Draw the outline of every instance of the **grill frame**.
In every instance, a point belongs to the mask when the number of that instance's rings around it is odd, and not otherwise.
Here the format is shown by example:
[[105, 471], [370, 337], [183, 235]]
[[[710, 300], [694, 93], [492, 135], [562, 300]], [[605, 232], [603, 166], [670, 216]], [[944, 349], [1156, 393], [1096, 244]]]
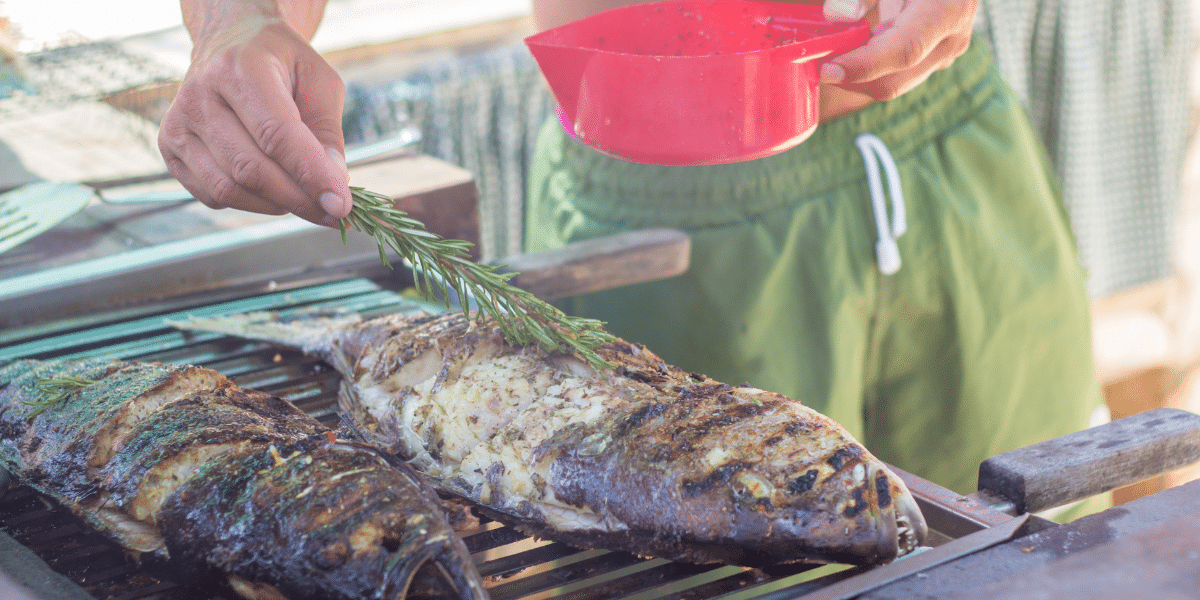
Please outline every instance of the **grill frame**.
[[[95, 315], [77, 321], [48, 323], [3, 334], [0, 361], [18, 358], [104, 358], [201, 364], [220, 371], [244, 387], [285, 397], [329, 426], [337, 426], [336, 396], [340, 375], [322, 361], [294, 350], [217, 334], [178, 331], [166, 325], [165, 320], [262, 310], [294, 311], [311, 308], [354, 310], [366, 317], [406, 310], [444, 310], [439, 306], [407, 298], [370, 279], [350, 279], [218, 302], [148, 306], [137, 311]], [[781, 567], [768, 570], [712, 565], [696, 565], [635, 557], [626, 553], [576, 549], [558, 542], [536, 541], [484, 517], [480, 530], [461, 532], [496, 600], [537, 600], [554, 597], [584, 600], [623, 598], [634, 600], [702, 598], [782, 600], [803, 597], [854, 577], [870, 578], [872, 569], [842, 565]], [[48, 502], [26, 487], [0, 495], [0, 525], [57, 571], [69, 578], [91, 597], [127, 600], [233, 600], [205, 593], [193, 593], [151, 567], [140, 566], [130, 558], [117, 561], [110, 555], [124, 552], [60, 507], [46, 509], [48, 525], [39, 522], [27, 512], [5, 510], [14, 494], [23, 502]], [[936, 546], [959, 539], [1013, 519], [1009, 516], [900, 470], [930, 521]], [[57, 600], [69, 597], [42, 589], [36, 600]], [[67, 541], [57, 547], [48, 537], [47, 529]], [[99, 556], [107, 567], [92, 569], [92, 556]], [[82, 560], [89, 565], [81, 570], [75, 563]], [[0, 577], [13, 575], [0, 568]]]

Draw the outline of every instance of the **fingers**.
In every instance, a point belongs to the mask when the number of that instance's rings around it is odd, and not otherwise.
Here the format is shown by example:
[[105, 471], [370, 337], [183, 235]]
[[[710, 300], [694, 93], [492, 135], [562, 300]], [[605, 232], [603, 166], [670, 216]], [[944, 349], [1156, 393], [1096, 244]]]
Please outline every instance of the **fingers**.
[[341, 129], [343, 86], [339, 76], [316, 53], [298, 60], [291, 72], [258, 69], [222, 91], [231, 109], [260, 152], [242, 156], [241, 169], [230, 172], [239, 183], [261, 193], [274, 191], [267, 185], [279, 185], [280, 172], [296, 185], [302, 195], [283, 194], [280, 188], [280, 199], [292, 213], [314, 205], [336, 218], [344, 217], [350, 208], [350, 195], [343, 151], [344, 144]]
[[160, 128], [159, 145], [171, 173], [200, 201], [211, 207], [229, 207], [268, 214], [292, 213], [315, 223], [335, 226], [351, 209], [341, 130], [341, 117], [344, 88], [339, 76], [314, 50], [285, 26], [276, 31], [265, 29], [254, 38], [194, 62]]
[[[977, 0], [881, 0], [873, 9], [878, 14], [878, 23], [873, 29], [871, 38], [865, 45], [829, 60], [822, 66], [821, 81], [866, 94], [878, 100], [888, 100], [897, 97], [926, 79], [932, 72], [950, 65], [970, 45]], [[858, 5], [858, 0], [830, 0], [826, 7], [827, 18], [854, 11], [845, 7]]]
[[869, 2], [866, 0], [827, 0], [824, 5], [824, 15], [826, 19], [832, 22], [853, 22], [863, 18], [867, 12], [875, 3], [874, 1]]
[[[933, 72], [947, 67], [966, 50], [970, 40], [951, 39], [947, 38], [931, 51], [920, 53], [925, 56], [917, 63], [903, 68], [907, 61], [900, 63], [901, 67], [895, 70], [860, 69], [855, 76], [853, 68], [842, 78], [838, 87], [864, 94], [878, 100], [890, 100], [900, 96], [926, 80]], [[822, 78], [826, 76], [828, 63], [822, 67]]]
[[[238, 187], [206, 156], [185, 163], [173, 155], [167, 158], [169, 169], [178, 181], [190, 192], [196, 200], [211, 208], [220, 209], [234, 207], [251, 212], [275, 215], [288, 214], [287, 210], [280, 208], [272, 202], [253, 195]], [[209, 192], [210, 187], [202, 182], [215, 182], [214, 188], [218, 190], [215, 195]]]
[[[351, 204], [348, 182], [349, 178], [344, 151], [344, 139], [342, 127], [342, 118], [344, 102], [344, 85], [332, 67], [322, 60], [317, 63], [308, 64], [298, 73], [297, 105], [301, 118], [321, 145], [324, 156], [332, 165], [334, 170], [329, 179], [332, 185], [319, 196], [320, 204], [331, 216], [342, 218], [350, 212]], [[308, 74], [308, 70], [317, 70], [321, 73]], [[337, 93], [328, 93], [329, 86]]]
[[266, 214], [284, 214], [290, 212], [316, 223], [330, 225], [337, 223], [306, 198], [300, 188], [283, 169], [262, 154], [234, 114], [220, 103], [209, 103], [208, 113], [202, 121], [208, 126], [196, 132], [187, 129], [174, 133], [170, 143], [163, 142], [169, 130], [165, 127], [160, 135], [160, 148], [171, 172], [199, 201], [213, 208], [233, 208]]

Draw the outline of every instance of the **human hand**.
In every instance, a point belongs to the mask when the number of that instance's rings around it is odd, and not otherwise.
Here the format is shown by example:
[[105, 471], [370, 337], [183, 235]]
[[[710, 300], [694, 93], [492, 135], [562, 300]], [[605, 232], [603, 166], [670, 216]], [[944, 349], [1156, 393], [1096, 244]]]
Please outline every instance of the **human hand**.
[[228, 19], [224, 27], [211, 18], [195, 36], [194, 59], [161, 126], [158, 143], [169, 170], [199, 201], [212, 208], [234, 208], [265, 214], [293, 213], [314, 223], [335, 227], [351, 208], [341, 123], [345, 88], [338, 73], [309, 45], [307, 39], [282, 20], [259, 14], [243, 15]]
[[876, 100], [889, 100], [897, 97], [924, 81], [934, 71], [947, 67], [969, 47], [978, 0], [826, 0], [824, 6], [826, 19], [840, 22], [855, 21], [866, 16], [873, 25], [871, 37], [865, 45], [836, 57], [822, 65], [821, 82], [864, 94]]

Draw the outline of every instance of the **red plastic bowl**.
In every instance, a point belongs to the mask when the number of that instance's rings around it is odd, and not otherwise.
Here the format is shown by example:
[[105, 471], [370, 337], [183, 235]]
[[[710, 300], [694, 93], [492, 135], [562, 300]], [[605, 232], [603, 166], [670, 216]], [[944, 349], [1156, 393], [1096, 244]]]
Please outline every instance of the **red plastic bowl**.
[[855, 48], [868, 40], [869, 28], [865, 21], [847, 24], [826, 22], [821, 7], [749, 0], [681, 0], [638, 4], [606, 11], [529, 37], [525, 40], [559, 104], [559, 116], [570, 135], [597, 150], [628, 161], [662, 165], [697, 165], [735, 162], [770, 156], [799, 144], [811, 134], [817, 124], [820, 59]]

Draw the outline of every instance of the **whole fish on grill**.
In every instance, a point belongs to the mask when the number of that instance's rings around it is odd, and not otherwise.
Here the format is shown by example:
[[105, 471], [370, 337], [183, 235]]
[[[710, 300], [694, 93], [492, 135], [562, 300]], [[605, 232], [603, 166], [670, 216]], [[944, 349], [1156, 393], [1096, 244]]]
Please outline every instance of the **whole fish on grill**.
[[339, 405], [371, 442], [406, 459], [444, 491], [479, 503], [487, 514], [530, 534], [586, 548], [600, 548], [697, 563], [720, 562], [753, 566], [792, 562], [881, 563], [899, 557], [921, 544], [926, 532], [924, 519], [903, 482], [835, 422], [789, 398], [747, 386], [731, 386], [668, 365], [644, 347], [620, 341], [601, 346], [597, 353], [616, 368], [598, 370], [572, 353], [547, 353], [540, 348], [509, 346], [494, 321], [454, 312], [436, 315], [398, 314], [362, 321], [352, 314], [284, 317], [263, 313], [192, 319], [175, 325], [286, 344], [321, 356], [343, 374]]
[[[362, 599], [401, 600], [411, 594], [478, 600], [488, 597], [465, 547], [446, 522], [435, 493], [406, 464], [372, 446], [344, 440], [287, 401], [258, 391], [242, 390], [215, 371], [197, 366], [99, 361], [52, 361], [20, 360], [0, 368], [0, 462], [24, 483], [54, 499], [150, 565], [172, 566], [184, 581], [224, 579], [233, 591], [249, 599]], [[77, 387], [46, 407], [45, 381], [74, 380]]]

